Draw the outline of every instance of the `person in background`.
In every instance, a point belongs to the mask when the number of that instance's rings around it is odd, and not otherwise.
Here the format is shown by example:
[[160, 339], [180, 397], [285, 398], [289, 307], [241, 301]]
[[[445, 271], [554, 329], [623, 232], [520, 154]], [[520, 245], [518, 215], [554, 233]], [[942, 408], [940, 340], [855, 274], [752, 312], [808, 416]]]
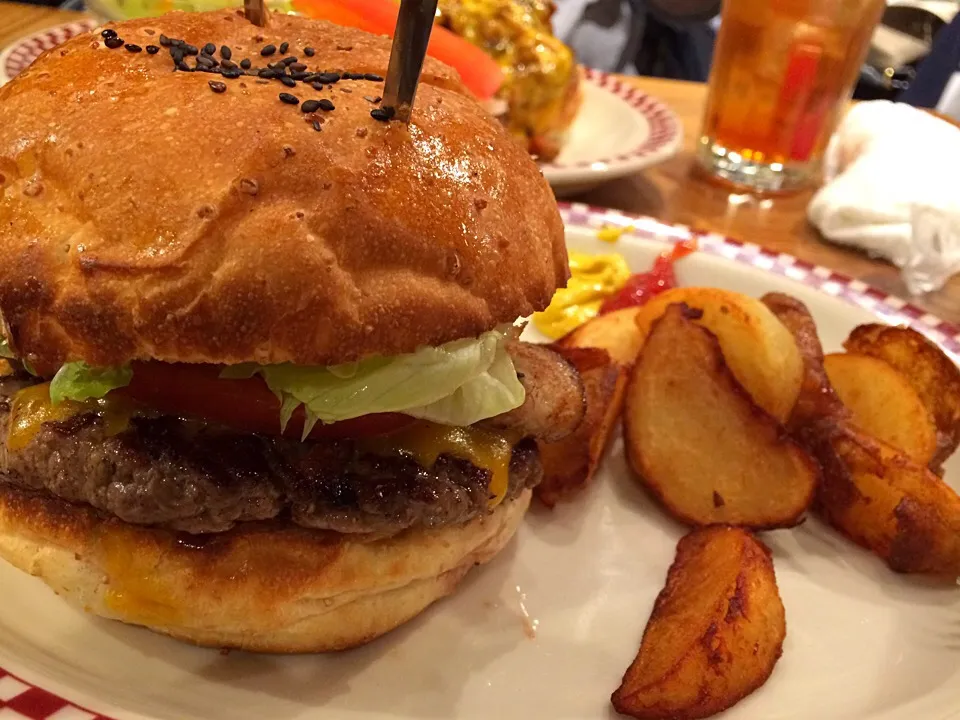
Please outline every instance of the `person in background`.
[[956, 120], [960, 120], [960, 13], [950, 23], [938, 31], [929, 54], [919, 65], [915, 77], [907, 89], [903, 91], [898, 100], [914, 106], [934, 109]]
[[555, 34], [573, 49], [582, 64], [610, 72], [647, 75], [704, 82], [708, 78], [721, 0], [557, 0], [557, 9], [553, 21]]

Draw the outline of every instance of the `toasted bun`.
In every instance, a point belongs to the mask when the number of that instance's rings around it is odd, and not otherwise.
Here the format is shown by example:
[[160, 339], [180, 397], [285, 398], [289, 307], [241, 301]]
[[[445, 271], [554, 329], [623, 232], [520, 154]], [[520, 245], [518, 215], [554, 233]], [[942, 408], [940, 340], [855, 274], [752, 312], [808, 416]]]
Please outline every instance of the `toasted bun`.
[[[468, 94], [451, 68], [428, 60], [410, 124], [378, 122], [369, 115], [384, 84], [367, 80], [343, 80], [318, 91], [300, 82], [294, 89], [248, 76], [232, 80], [201, 72], [175, 72], [167, 47], [154, 55], [107, 48], [97, 32], [80, 36], [46, 53], [0, 92], [0, 313], [15, 349], [43, 371], [75, 359], [103, 366], [139, 359], [236, 364], [240, 362], [330, 364], [374, 354], [394, 354], [477, 334], [544, 307], [568, 275], [562, 225], [550, 188], [527, 153]], [[263, 45], [285, 42], [309, 69], [386, 74], [390, 40], [318, 21], [272, 14], [268, 28], [256, 28], [234, 10], [195, 14], [180, 13], [110, 25], [127, 44], [158, 44], [161, 33], [202, 47], [206, 42], [232, 47], [234, 62], [249, 57], [257, 68], [281, 56], [260, 57]], [[307, 115], [277, 98], [282, 91], [304, 100], [329, 98], [336, 110]], [[224, 81], [226, 92], [213, 93], [209, 81]], [[314, 58], [301, 53], [307, 45], [316, 49]]]
[[389, 539], [367, 542], [345, 539], [342, 535], [254, 525], [219, 535], [196, 538], [198, 545], [184, 543], [173, 533], [133, 526], [117, 520], [104, 520], [86, 508], [23, 492], [0, 483], [0, 556], [20, 569], [38, 577], [63, 597], [97, 615], [139, 625], [200, 645], [282, 653], [340, 650], [366, 643], [406, 622], [438, 599], [450, 593], [471, 567], [491, 560], [514, 535], [530, 502], [531, 490], [499, 506], [492, 514], [466, 524], [432, 531], [409, 532]]

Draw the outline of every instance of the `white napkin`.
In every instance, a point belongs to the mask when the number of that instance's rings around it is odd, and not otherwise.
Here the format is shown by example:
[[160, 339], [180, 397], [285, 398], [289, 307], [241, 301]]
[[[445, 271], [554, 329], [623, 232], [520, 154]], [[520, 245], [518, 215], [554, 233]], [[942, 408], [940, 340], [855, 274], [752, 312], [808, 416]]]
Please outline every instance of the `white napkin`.
[[901, 268], [909, 293], [918, 294], [938, 289], [960, 268], [960, 129], [910, 106], [883, 101], [863, 102], [852, 108], [829, 143], [824, 162], [825, 184], [815, 195], [808, 208], [808, 218], [830, 241], [863, 249], [870, 254], [886, 258]]

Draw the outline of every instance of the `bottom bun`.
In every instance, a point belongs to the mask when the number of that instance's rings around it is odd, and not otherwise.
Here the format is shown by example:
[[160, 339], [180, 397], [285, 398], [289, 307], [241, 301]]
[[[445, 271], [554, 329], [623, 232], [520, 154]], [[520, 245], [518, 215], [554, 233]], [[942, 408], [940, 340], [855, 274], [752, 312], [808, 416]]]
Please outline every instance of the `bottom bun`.
[[367, 540], [277, 524], [247, 524], [221, 535], [189, 536], [102, 518], [89, 509], [45, 496], [30, 494], [0, 483], [0, 557], [42, 580], [61, 596], [94, 614], [142, 626], [199, 645], [279, 653], [337, 651], [366, 643], [411, 619], [436, 600], [451, 593], [470, 568], [493, 558], [514, 535], [530, 502], [531, 490], [464, 525], [407, 532], [387, 539]]

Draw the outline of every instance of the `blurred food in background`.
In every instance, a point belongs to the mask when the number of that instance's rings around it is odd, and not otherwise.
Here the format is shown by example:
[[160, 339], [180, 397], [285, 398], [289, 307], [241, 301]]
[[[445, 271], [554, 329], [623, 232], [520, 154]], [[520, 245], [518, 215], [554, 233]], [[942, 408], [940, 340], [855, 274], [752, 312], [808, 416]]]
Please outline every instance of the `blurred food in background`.
[[493, 57], [503, 72], [503, 84], [496, 96], [506, 104], [503, 120], [511, 133], [525, 140], [531, 153], [545, 160], [552, 160], [561, 148], [565, 135], [580, 106], [580, 77], [572, 51], [552, 33], [551, 24], [555, 4], [550, 0], [439, 0], [439, 24], [479, 47]]

